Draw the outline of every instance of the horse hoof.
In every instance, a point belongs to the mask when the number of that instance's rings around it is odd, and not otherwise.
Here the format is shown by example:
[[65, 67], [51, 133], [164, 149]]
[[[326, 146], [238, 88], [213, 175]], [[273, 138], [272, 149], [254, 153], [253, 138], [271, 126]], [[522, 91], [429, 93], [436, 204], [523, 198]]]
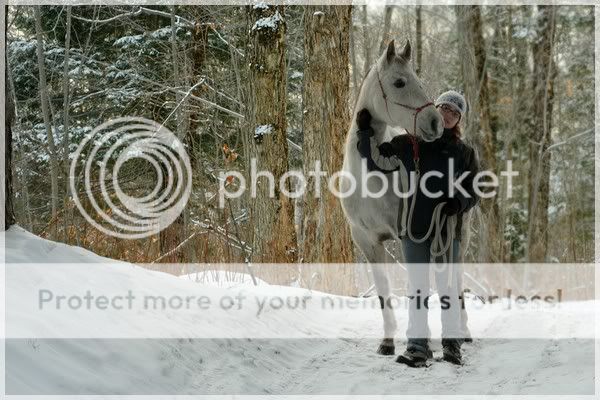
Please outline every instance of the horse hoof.
[[395, 353], [395, 347], [393, 343], [393, 341], [389, 342], [384, 340], [379, 346], [377, 350], [377, 354], [384, 355], [394, 355]]

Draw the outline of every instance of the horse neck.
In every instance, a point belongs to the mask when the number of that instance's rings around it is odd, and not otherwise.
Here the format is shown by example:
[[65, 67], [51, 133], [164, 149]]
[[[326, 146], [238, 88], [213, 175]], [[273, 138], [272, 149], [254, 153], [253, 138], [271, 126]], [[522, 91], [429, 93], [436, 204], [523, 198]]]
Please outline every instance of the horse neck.
[[381, 91], [376, 76], [371, 72], [364, 80], [359, 97], [355, 105], [352, 117], [353, 118], [350, 130], [347, 137], [346, 146], [350, 148], [348, 150], [356, 149], [356, 143], [358, 138], [356, 133], [358, 129], [356, 122], [356, 116], [358, 112], [364, 108], [371, 110], [372, 114], [375, 113], [371, 126], [375, 133], [375, 140], [380, 143], [383, 142], [388, 126], [387, 122], [383, 119], [386, 115], [385, 107], [383, 110], [377, 107], [374, 100], [382, 97]]

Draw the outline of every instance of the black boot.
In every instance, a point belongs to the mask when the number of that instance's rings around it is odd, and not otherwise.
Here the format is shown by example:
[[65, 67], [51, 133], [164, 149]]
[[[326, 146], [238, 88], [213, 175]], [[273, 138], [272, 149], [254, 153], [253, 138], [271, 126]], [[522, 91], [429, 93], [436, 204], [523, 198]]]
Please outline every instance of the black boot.
[[433, 354], [429, 346], [429, 340], [420, 338], [414, 338], [408, 340], [407, 348], [405, 352], [396, 359], [396, 362], [405, 364], [411, 367], [424, 367], [428, 366], [427, 360], [432, 358]]
[[462, 341], [461, 339], [447, 338], [442, 338], [443, 355], [443, 359], [454, 364], [458, 365], [462, 365], [462, 358], [460, 349]]

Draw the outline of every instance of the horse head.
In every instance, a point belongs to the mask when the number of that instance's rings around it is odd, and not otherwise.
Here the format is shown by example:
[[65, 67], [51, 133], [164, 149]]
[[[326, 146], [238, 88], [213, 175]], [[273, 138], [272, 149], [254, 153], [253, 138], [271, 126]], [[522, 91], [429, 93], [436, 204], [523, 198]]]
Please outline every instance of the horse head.
[[395, 43], [392, 39], [385, 51], [378, 60], [369, 73], [369, 96], [371, 104], [370, 111], [376, 121], [380, 121], [391, 126], [399, 126], [426, 141], [432, 141], [440, 137], [443, 131], [443, 122], [441, 116], [424, 90], [421, 82], [414, 72], [410, 64], [411, 52], [410, 42], [408, 40], [401, 53], [396, 53]]

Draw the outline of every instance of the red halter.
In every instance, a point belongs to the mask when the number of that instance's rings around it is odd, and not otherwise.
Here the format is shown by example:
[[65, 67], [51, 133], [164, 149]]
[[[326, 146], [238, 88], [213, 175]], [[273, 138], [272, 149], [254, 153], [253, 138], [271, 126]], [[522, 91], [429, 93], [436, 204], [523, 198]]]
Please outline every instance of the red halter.
[[[404, 104], [392, 101], [392, 103], [411, 110], [415, 111], [413, 121], [413, 134], [407, 131], [412, 144], [413, 152], [413, 158], [415, 165], [416, 170], [419, 171], [419, 149], [418, 142], [416, 136], [416, 123], [418, 114], [423, 110], [429, 106], [434, 106], [434, 103], [430, 101], [423, 105], [419, 107], [414, 107]], [[377, 67], [376, 68], [377, 77], [383, 97], [388, 115], [391, 120], [391, 116], [389, 113], [387, 98], [384, 88], [380, 79], [379, 74]]]

